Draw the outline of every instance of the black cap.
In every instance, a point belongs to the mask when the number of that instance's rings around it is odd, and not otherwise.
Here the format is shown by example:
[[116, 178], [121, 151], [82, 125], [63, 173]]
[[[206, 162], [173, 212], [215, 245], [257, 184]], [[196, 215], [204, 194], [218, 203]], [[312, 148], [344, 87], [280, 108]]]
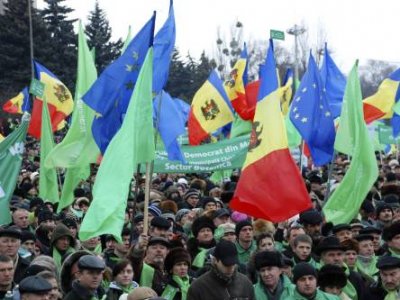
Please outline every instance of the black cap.
[[253, 228], [252, 226], [252, 222], [248, 220], [243, 220], [239, 222], [236, 225], [235, 230], [236, 236], [239, 236], [240, 232], [244, 227], [249, 226]]
[[53, 220], [55, 219], [53, 213], [49, 210], [43, 209], [45, 210], [43, 210], [39, 212], [37, 217], [38, 219], [38, 224], [39, 224], [48, 220]]
[[30, 264], [26, 269], [24, 273], [24, 277], [27, 277], [36, 275], [41, 272], [44, 271], [48, 270], [47, 268], [41, 265], [35, 264]]
[[335, 236], [328, 236], [320, 241], [316, 250], [317, 255], [321, 255], [323, 252], [331, 250], [338, 250], [345, 251], [345, 247], [342, 246], [339, 241]]
[[231, 266], [239, 263], [238, 257], [238, 253], [235, 244], [229, 241], [223, 240], [221, 240], [216, 246], [214, 250], [213, 256], [218, 260], [219, 260], [226, 266]]
[[359, 242], [369, 240], [369, 241], [373, 241], [374, 239], [375, 238], [371, 235], [367, 234], [360, 234], [356, 236], [355, 239]]
[[82, 270], [82, 269], [97, 270], [104, 270], [106, 266], [105, 265], [104, 261], [96, 256], [92, 255], [83, 255], [78, 261], [78, 268]]
[[317, 210], [311, 209], [300, 214], [299, 221], [302, 224], [309, 224], [313, 225], [320, 224], [324, 221], [323, 220], [321, 215]]
[[350, 224], [338, 224], [334, 226], [333, 225], [332, 232], [334, 234], [335, 234], [341, 231], [346, 230], [351, 231], [351, 228]]
[[29, 240], [36, 241], [36, 237], [34, 233], [33, 233], [28, 230], [22, 230], [21, 233], [21, 243], [23, 243]]
[[371, 226], [369, 226], [364, 228], [359, 231], [359, 234], [373, 234], [373, 233], [381, 235], [382, 234], [382, 230], [378, 228]]
[[385, 241], [389, 241], [393, 239], [396, 235], [400, 234], [400, 222], [397, 222], [392, 224], [388, 227], [384, 228], [382, 235], [382, 237]]
[[215, 198], [211, 197], [204, 197], [201, 199], [202, 207], [204, 210], [207, 204], [213, 202], [211, 203], [217, 204], [217, 202]]
[[225, 216], [230, 216], [231, 214], [229, 210], [225, 208], [221, 208], [217, 210], [216, 210], [213, 215], [213, 219], [215, 218], [219, 218]]
[[21, 231], [18, 227], [14, 225], [10, 226], [6, 225], [7, 226], [0, 227], [0, 237], [11, 237], [22, 240], [21, 239], [22, 237]]
[[72, 227], [76, 229], [77, 229], [78, 226], [76, 221], [72, 218], [66, 218], [62, 220], [62, 222], [65, 226], [69, 228]]
[[381, 270], [388, 269], [400, 268], [400, 258], [395, 257], [391, 256], [385, 256], [387, 255], [380, 257], [377, 262], [376, 267]]
[[45, 279], [40, 276], [36, 275], [32, 276], [29, 276], [25, 278], [20, 282], [19, 287], [19, 292], [22, 294], [28, 293], [37, 294], [43, 294], [47, 293], [52, 290], [52, 285]]
[[317, 275], [317, 271], [311, 264], [304, 262], [299, 262], [293, 269], [293, 282], [296, 283], [298, 279], [299, 279], [304, 276], [310, 275], [315, 277], [315, 278], [319, 277]]
[[159, 216], [158, 217], [154, 217], [151, 221], [151, 226], [168, 230], [171, 226], [170, 220], [169, 222], [166, 218]]
[[378, 217], [379, 215], [384, 209], [388, 209], [392, 211], [393, 214], [393, 210], [392, 206], [386, 203], [381, 203], [383, 204], [378, 205], [376, 209], [376, 216]]
[[168, 248], [170, 247], [170, 244], [168, 240], [162, 237], [153, 237], [155, 236], [151, 237], [148, 243], [148, 246], [159, 244], [163, 245]]
[[140, 213], [138, 215], [137, 213], [134, 217], [133, 222], [136, 224], [140, 222], [143, 222], [144, 220], [144, 215]]
[[259, 270], [264, 267], [272, 267], [272, 266], [280, 268], [284, 266], [283, 258], [281, 253], [277, 251], [262, 251], [258, 253], [257, 253], [255, 257], [255, 266], [256, 270]]

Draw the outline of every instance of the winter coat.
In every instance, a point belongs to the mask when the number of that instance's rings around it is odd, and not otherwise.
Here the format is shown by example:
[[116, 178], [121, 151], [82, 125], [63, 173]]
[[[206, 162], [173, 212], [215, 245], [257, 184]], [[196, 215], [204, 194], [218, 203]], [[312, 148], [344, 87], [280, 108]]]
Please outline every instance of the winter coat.
[[[339, 300], [341, 299], [337, 296], [332, 294], [330, 294], [320, 291], [318, 288], [315, 297], [312, 298], [312, 300]], [[311, 300], [302, 295], [295, 289], [293, 295], [284, 299], [291, 300]]]
[[62, 299], [65, 300], [90, 300], [101, 299], [105, 298], [105, 291], [100, 287], [97, 289], [96, 294], [89, 292], [86, 288], [81, 285], [80, 285], [78, 281], [74, 281], [72, 284], [72, 288], [68, 294]]
[[[290, 279], [286, 276], [282, 275], [280, 278], [280, 282], [282, 286], [282, 290], [281, 294], [276, 298], [279, 299], [284, 300], [293, 295], [295, 287], [295, 285], [291, 283]], [[259, 279], [257, 284], [254, 285], [255, 295], [256, 299], [259, 300], [268, 300], [268, 297], [266, 292], [265, 291], [265, 287], [261, 279]]]
[[237, 271], [229, 278], [220, 273], [214, 266], [212, 269], [194, 281], [191, 285], [188, 292], [187, 300], [201, 300], [205, 299], [210, 300], [225, 300], [234, 299], [251, 300], [255, 299], [254, 289], [249, 279], [244, 275]]
[[127, 291], [124, 291], [121, 287], [116, 284], [116, 282], [111, 282], [105, 298], [107, 300], [119, 300], [120, 296], [124, 293], [128, 293], [139, 286], [139, 284], [133, 281], [132, 284], [131, 288]]

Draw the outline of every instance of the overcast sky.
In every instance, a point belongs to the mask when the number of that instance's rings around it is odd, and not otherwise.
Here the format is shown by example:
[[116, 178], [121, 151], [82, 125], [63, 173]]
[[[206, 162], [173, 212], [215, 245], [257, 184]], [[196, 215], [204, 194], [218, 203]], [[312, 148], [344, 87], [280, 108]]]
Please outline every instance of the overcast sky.
[[[361, 65], [367, 59], [385, 60], [400, 65], [399, 18], [400, 0], [327, 0], [323, 1], [309, 0], [174, 0], [177, 34], [176, 45], [183, 54], [189, 52], [197, 58], [203, 49], [211, 56], [216, 39], [218, 27], [228, 35], [231, 26], [237, 19], [243, 23], [245, 40], [252, 39], [260, 40], [269, 38], [270, 29], [276, 29], [285, 31], [296, 23], [300, 24], [303, 20], [308, 26], [310, 43], [316, 43], [318, 26], [324, 28], [326, 32], [328, 47], [334, 50], [333, 57], [345, 74], [349, 71], [356, 58], [360, 58]], [[168, 15], [169, 0], [99, 0], [100, 7], [106, 11], [107, 17], [113, 30], [113, 37], [125, 39], [130, 24], [132, 28], [132, 32], [136, 33], [140, 28], [150, 17], [153, 10], [157, 10], [157, 17], [156, 30], [162, 25]], [[95, 0], [70, 0], [63, 2], [75, 10], [73, 17], [80, 18], [86, 25], [88, 13], [94, 8]], [[293, 37], [286, 34], [286, 40], [282, 43], [291, 49], [293, 42]], [[39, 9], [43, 7], [43, 0], [37, 0]]]

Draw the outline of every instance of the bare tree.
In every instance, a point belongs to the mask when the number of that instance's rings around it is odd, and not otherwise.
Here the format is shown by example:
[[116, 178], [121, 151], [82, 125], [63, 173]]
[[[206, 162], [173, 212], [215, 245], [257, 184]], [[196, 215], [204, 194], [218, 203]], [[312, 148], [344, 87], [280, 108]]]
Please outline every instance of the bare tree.
[[396, 69], [396, 66], [390, 63], [384, 61], [376, 60], [369, 60], [359, 68], [360, 72], [361, 88], [362, 86], [363, 97], [367, 97], [375, 93], [383, 80], [391, 73]]

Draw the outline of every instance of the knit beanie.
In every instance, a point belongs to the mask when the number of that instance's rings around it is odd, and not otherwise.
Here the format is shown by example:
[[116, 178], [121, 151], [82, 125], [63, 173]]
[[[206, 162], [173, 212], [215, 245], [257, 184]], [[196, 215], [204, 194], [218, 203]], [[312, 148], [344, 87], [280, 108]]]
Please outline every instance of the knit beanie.
[[243, 227], [248, 226], [252, 227], [252, 225], [251, 221], [247, 220], [242, 220], [244, 221], [241, 221], [236, 224], [235, 231], [237, 238], [239, 235], [239, 234]]
[[205, 216], [203, 216], [198, 218], [193, 222], [192, 226], [192, 230], [194, 237], [198, 237], [197, 236], [199, 232], [202, 228], [210, 228], [214, 235], [215, 226], [212, 220], [209, 218]]
[[293, 268], [293, 282], [296, 283], [298, 279], [299, 279], [304, 276], [309, 275], [313, 276], [316, 278], [318, 278], [317, 272], [315, 268], [310, 264], [308, 263], [302, 262], [298, 264]]

